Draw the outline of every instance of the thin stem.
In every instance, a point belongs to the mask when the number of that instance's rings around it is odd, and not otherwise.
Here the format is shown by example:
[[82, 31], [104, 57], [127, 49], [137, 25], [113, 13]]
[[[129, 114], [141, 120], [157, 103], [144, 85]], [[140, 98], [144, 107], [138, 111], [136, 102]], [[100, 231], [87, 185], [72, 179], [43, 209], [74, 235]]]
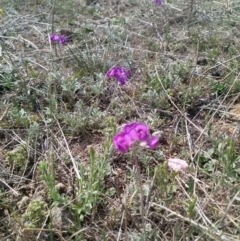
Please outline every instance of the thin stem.
[[140, 210], [141, 214], [142, 224], [143, 231], [144, 241], [146, 241], [145, 222], [145, 218], [144, 220], [145, 213], [144, 206], [143, 198], [144, 199], [142, 186], [142, 182], [141, 177], [139, 164], [138, 159], [136, 155], [136, 149], [134, 149], [133, 152], [133, 157], [135, 166], [137, 171], [137, 175], [138, 183], [140, 191]]
[[191, 0], [190, 5], [190, 12], [189, 13], [187, 25], [189, 30], [190, 23], [192, 19], [193, 14], [193, 10], [194, 0]]

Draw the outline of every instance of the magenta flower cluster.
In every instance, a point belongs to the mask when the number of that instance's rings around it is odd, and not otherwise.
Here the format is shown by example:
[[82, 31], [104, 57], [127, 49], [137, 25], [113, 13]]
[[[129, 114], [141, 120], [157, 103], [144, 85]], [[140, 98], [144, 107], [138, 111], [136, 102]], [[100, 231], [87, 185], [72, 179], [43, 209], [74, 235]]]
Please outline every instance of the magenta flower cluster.
[[124, 153], [128, 151], [129, 147], [133, 142], [138, 140], [143, 141], [144, 141], [149, 148], [155, 148], [158, 146], [159, 140], [157, 136], [150, 136], [150, 132], [149, 128], [146, 124], [139, 122], [131, 122], [133, 123], [126, 124], [123, 129], [123, 130], [118, 133], [113, 137], [113, 141], [114, 145], [120, 152]]
[[118, 81], [120, 85], [124, 85], [127, 81], [129, 76], [130, 76], [130, 70], [127, 69], [123, 67], [113, 66], [108, 72], [107, 70], [106, 76], [110, 78], [114, 78]]
[[50, 39], [52, 43], [53, 41], [53, 43], [58, 41], [59, 43], [64, 44], [66, 41], [66, 37], [64, 35], [60, 35], [56, 33], [54, 33], [50, 35]]

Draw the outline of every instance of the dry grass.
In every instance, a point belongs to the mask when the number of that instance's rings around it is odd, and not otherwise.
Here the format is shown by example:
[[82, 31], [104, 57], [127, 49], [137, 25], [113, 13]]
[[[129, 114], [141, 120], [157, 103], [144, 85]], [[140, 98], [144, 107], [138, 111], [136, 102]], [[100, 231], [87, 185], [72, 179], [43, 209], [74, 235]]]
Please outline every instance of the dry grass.
[[[24, 5], [14, 1], [2, 1], [3, 13], [0, 17], [0, 94], [0, 148], [0, 241], [55, 240], [67, 241], [98, 240], [177, 240], [240, 240], [239, 189], [240, 162], [239, 109], [239, 59], [240, 55], [239, 38], [240, 34], [239, 13], [240, 3], [236, 0], [226, 1], [188, 0], [164, 1], [163, 5], [156, 5], [153, 0], [89, 1], [53, 1], [45, 0], [25, 1]], [[112, 147], [112, 137], [123, 124], [135, 120], [144, 122], [151, 127], [151, 132], [161, 131], [160, 144], [157, 150], [138, 149], [137, 158], [141, 172], [141, 181], [139, 182], [132, 152], [121, 154]], [[105, 72], [114, 65], [121, 65], [131, 70], [131, 76], [127, 84], [122, 86], [106, 78]], [[185, 159], [190, 166], [186, 172], [173, 173], [166, 166], [167, 159], [174, 157]], [[51, 32], [66, 33], [69, 39], [65, 45], [52, 44], [49, 40]]]

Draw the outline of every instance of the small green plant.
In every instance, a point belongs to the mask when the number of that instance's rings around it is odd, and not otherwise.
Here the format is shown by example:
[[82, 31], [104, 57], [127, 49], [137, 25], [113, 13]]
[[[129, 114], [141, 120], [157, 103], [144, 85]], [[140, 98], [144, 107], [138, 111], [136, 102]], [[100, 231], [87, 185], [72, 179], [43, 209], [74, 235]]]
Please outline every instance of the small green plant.
[[171, 202], [174, 200], [174, 196], [173, 193], [175, 192], [176, 188], [177, 187], [175, 182], [174, 177], [176, 173], [174, 172], [169, 173], [168, 169], [167, 171], [167, 166], [164, 162], [164, 164], [159, 164], [156, 166], [155, 173], [156, 171], [155, 178], [154, 186], [156, 191], [156, 195], [155, 197], [157, 202]]
[[53, 168], [50, 168], [53, 170], [49, 171], [48, 165], [46, 161], [40, 161], [39, 164], [39, 168], [42, 173], [41, 177], [42, 179], [45, 183], [47, 187], [48, 191], [49, 198], [55, 203], [63, 204], [67, 202], [67, 197], [62, 194], [59, 193], [59, 189], [57, 188], [55, 179], [53, 174], [54, 172]]
[[213, 93], [217, 96], [221, 95], [226, 94], [227, 90], [227, 83], [224, 81], [212, 81], [210, 84], [210, 88]]
[[240, 169], [240, 154], [238, 148], [236, 147], [233, 139], [228, 139], [224, 140], [218, 139], [218, 140], [213, 147], [199, 155], [198, 159], [200, 164], [203, 168], [209, 172], [213, 172], [218, 169], [222, 169], [221, 170], [223, 181], [225, 177], [226, 177], [239, 179]]
[[48, 214], [48, 207], [46, 202], [40, 199], [33, 199], [29, 204], [27, 209], [23, 215], [22, 216], [24, 220], [25, 226], [27, 226], [29, 228], [34, 228], [38, 227], [41, 228]]
[[116, 129], [116, 125], [112, 119], [107, 119], [108, 126], [105, 128], [104, 132], [106, 137], [106, 141], [102, 147], [102, 151], [98, 154], [94, 148], [90, 146], [89, 153], [89, 164], [87, 167], [82, 163], [80, 164], [79, 169], [80, 177], [79, 181], [79, 185], [77, 188], [77, 197], [75, 201], [72, 206], [72, 208], [75, 212], [79, 224], [86, 216], [91, 214], [102, 200], [102, 194], [104, 194], [104, 189], [103, 180], [106, 175], [110, 173], [110, 165], [109, 158], [110, 152], [112, 145], [112, 135]]
[[194, 218], [194, 217], [196, 214], [195, 208], [197, 201], [197, 197], [193, 197], [192, 199], [187, 201], [188, 205], [188, 210], [189, 218]]
[[14, 72], [9, 72], [11, 73], [0, 73], [0, 93], [3, 93], [5, 91], [9, 91], [15, 88], [17, 81], [17, 79]]
[[103, 120], [105, 116], [97, 107], [86, 107], [82, 102], [78, 102], [76, 105], [76, 112], [72, 113], [69, 112], [67, 113], [60, 114], [61, 119], [62, 117], [63, 122], [67, 124], [68, 125], [67, 129], [74, 133], [85, 133], [94, 129], [95, 128], [103, 128], [105, 124]]
[[69, 102], [69, 104], [73, 106], [74, 104], [74, 98], [77, 90], [78, 91], [82, 87], [79, 81], [76, 77], [68, 78], [67, 79], [63, 78], [60, 76], [55, 76], [56, 82], [57, 80], [58, 85], [60, 85], [60, 88], [58, 88], [58, 92], [60, 89], [61, 93], [59, 93], [59, 94], [63, 100], [63, 101], [68, 102]]
[[26, 147], [21, 145], [19, 145], [15, 147], [16, 148], [12, 150], [8, 152], [7, 152], [6, 156], [7, 161], [13, 168], [15, 170], [19, 173], [21, 173], [25, 170], [28, 163], [28, 158], [27, 154]]
[[50, 116], [51, 116], [51, 115], [56, 113], [58, 109], [58, 103], [57, 96], [55, 94], [51, 94], [47, 100], [48, 102], [48, 107], [46, 107], [46, 109], [45, 113]]
[[185, 44], [180, 42], [181, 43], [176, 43], [173, 47], [176, 52], [183, 53], [187, 52], [187, 48]]
[[209, 59], [210, 60], [214, 63], [216, 62], [218, 57], [220, 54], [220, 47], [215, 47], [207, 50], [207, 55]]
[[14, 106], [14, 107], [10, 109], [8, 113], [13, 123], [13, 125], [17, 126], [18, 128], [21, 127], [28, 127], [31, 121], [30, 115], [22, 108], [21, 108], [18, 106]]
[[[77, 74], [77, 77], [90, 76], [94, 77], [96, 72], [100, 72], [105, 68], [105, 64], [101, 59], [96, 56], [95, 56], [88, 52], [87, 51], [84, 55], [82, 49], [79, 48], [75, 49], [71, 49], [69, 48], [70, 53], [73, 54], [74, 58], [75, 66]], [[93, 44], [90, 40], [87, 44], [86, 39], [84, 39], [83, 49], [88, 48], [89, 45], [93, 45]], [[86, 33], [85, 34], [87, 37]]]
[[[79, 185], [77, 189], [77, 198], [72, 207], [76, 214], [79, 221], [83, 221], [84, 217], [91, 214], [92, 212], [102, 200], [101, 194], [105, 193], [104, 192], [103, 180], [106, 175], [110, 172], [110, 168], [109, 157], [111, 146], [111, 138], [112, 134], [108, 132], [110, 131], [108, 127], [105, 131], [107, 138], [104, 146], [103, 144], [102, 156], [101, 154], [97, 154], [96, 150], [92, 147], [90, 147], [89, 152], [90, 155], [89, 160], [89, 166], [86, 167], [83, 163], [80, 164], [79, 169], [80, 176]], [[113, 121], [109, 120], [110, 126]]]
[[221, 143], [218, 145], [218, 149], [217, 149], [219, 153], [219, 160], [223, 168], [223, 173], [229, 177], [235, 178], [239, 179], [240, 169], [240, 154], [238, 149], [236, 148], [235, 143], [233, 139], [227, 139], [225, 143]]

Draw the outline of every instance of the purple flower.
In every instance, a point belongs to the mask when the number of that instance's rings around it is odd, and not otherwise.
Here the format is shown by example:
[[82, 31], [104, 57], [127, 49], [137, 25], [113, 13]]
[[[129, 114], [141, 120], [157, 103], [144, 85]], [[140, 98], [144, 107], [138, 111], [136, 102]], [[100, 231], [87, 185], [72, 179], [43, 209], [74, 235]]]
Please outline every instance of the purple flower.
[[113, 139], [114, 145], [119, 151], [123, 153], [127, 151], [129, 147], [134, 141], [139, 140], [145, 141], [145, 142], [149, 148], [156, 148], [158, 144], [158, 137], [156, 136], [149, 137], [149, 128], [146, 124], [139, 122], [131, 122], [133, 123], [126, 124], [123, 129], [122, 131], [115, 135]]
[[132, 122], [132, 123], [125, 125], [123, 130], [129, 134], [133, 140], [147, 140], [149, 135], [149, 129], [147, 125], [143, 123], [139, 122]]
[[106, 76], [110, 78], [116, 78], [116, 80], [120, 83], [118, 84], [123, 85], [127, 82], [129, 75], [130, 77], [130, 70], [127, 69], [123, 67], [113, 66], [108, 72], [107, 70]]
[[135, 127], [137, 123], [138, 122], [134, 122], [132, 123], [126, 124], [124, 127], [122, 132], [128, 133], [129, 137], [130, 136], [132, 140], [138, 140], [138, 136], [136, 130], [135, 131]]
[[162, 4], [162, 0], [154, 0], [156, 4], [162, 5], [160, 4]]
[[147, 140], [149, 135], [149, 127], [143, 123], [137, 123], [135, 127], [134, 127], [137, 133], [139, 140]]
[[50, 35], [50, 39], [52, 43], [53, 41], [53, 43], [57, 41], [58, 41], [62, 44], [64, 44], [66, 41], [66, 37], [64, 35], [60, 35], [56, 33], [54, 33]]
[[50, 35], [50, 38], [51, 42], [55, 42], [59, 40], [59, 35], [56, 33], [54, 33]]
[[129, 147], [132, 143], [133, 141], [129, 135], [127, 134], [129, 133], [121, 132], [117, 134], [116, 134], [113, 139], [114, 146], [121, 152], [123, 153], [127, 151]]
[[109, 77], [109, 78], [118, 76], [119, 68], [121, 67], [117, 67], [116, 66], [112, 67], [108, 72], [107, 70], [106, 76]]
[[119, 83], [120, 85], [124, 85], [127, 81], [128, 79], [127, 78], [128, 76], [124, 74], [119, 74], [116, 78], [116, 79]]
[[66, 37], [63, 35], [59, 35], [58, 38], [59, 38], [59, 42], [62, 44], [64, 44], [66, 41]]
[[147, 140], [147, 144], [149, 148], [154, 149], [158, 146], [159, 142], [159, 138], [157, 136], [153, 136], [151, 137]]

